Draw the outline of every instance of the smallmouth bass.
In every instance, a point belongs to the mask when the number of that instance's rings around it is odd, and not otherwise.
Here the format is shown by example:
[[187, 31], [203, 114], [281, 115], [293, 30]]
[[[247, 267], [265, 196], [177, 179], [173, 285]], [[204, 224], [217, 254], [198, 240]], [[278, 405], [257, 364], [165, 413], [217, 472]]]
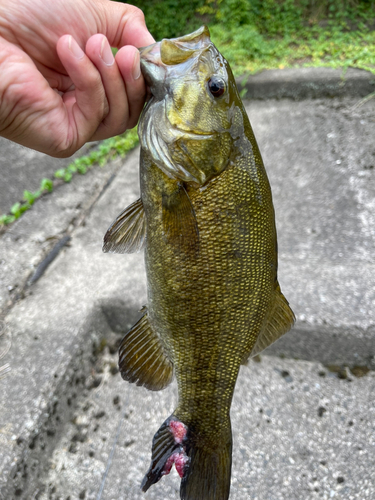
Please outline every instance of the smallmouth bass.
[[122, 340], [119, 353], [119, 368], [124, 379], [152, 390], [162, 390], [176, 375], [179, 398], [177, 408], [158, 430], [153, 439], [151, 465], [142, 483], [143, 492], [169, 472], [174, 464], [181, 478], [180, 498], [184, 500], [227, 500], [230, 489], [232, 443], [230, 407], [240, 365], [272, 343], [289, 330], [294, 321], [294, 315], [281, 292], [277, 279], [277, 242], [271, 191], [258, 147], [228, 63], [211, 42], [208, 29], [203, 27], [193, 33], [176, 39], [165, 39], [141, 50], [141, 68], [151, 93], [138, 125], [141, 148], [140, 174], [141, 198], [124, 210], [109, 228], [104, 238], [103, 250], [124, 253], [145, 249], [148, 302], [141, 318]]

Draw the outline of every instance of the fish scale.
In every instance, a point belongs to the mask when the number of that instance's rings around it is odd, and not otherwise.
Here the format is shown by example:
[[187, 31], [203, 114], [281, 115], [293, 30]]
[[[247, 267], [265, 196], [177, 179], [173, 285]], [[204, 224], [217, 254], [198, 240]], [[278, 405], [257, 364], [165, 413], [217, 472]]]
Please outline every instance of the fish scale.
[[[253, 181], [246, 170], [233, 164], [205, 190], [189, 189], [188, 193], [197, 217], [200, 240], [199, 258], [178, 254], [164, 241], [162, 229], [162, 206], [156, 207], [146, 194], [150, 190], [154, 194], [164, 189], [163, 183], [172, 182], [156, 166], [143, 161], [142, 185], [145, 194], [142, 198], [147, 220], [147, 227], [154, 237], [146, 249], [146, 260], [149, 288], [163, 292], [153, 294], [152, 302], [148, 304], [149, 317], [156, 330], [163, 329], [163, 341], [174, 365], [179, 386], [179, 409], [174, 413], [182, 416], [182, 422], [192, 418], [190, 413], [199, 421], [200, 433], [207, 433], [222, 422], [221, 414], [214, 418], [214, 404], [228, 412], [239, 367], [245, 351], [250, 352], [265, 316], [271, 299], [275, 277], [271, 267], [256, 265], [261, 260], [276, 261], [275, 252], [272, 209], [264, 211], [262, 219], [249, 217], [251, 206], [257, 203], [252, 193]], [[218, 387], [211, 394], [206, 390], [207, 383], [213, 376]], [[217, 360], [206, 370], [202, 371], [205, 361], [211, 358]], [[233, 253], [233, 241], [236, 241], [236, 250], [243, 256], [239, 258]], [[221, 400], [220, 387], [224, 387], [225, 403]], [[268, 183], [265, 178], [263, 191], [265, 199]], [[271, 231], [257, 229], [266, 225], [270, 227]], [[208, 418], [202, 403], [209, 408]], [[214, 215], [219, 210], [220, 216]]]
[[179, 39], [165, 40], [141, 50], [141, 68], [152, 93], [138, 125], [141, 147], [140, 176], [141, 198], [123, 211], [110, 227], [104, 239], [104, 251], [131, 252], [145, 248], [148, 303], [140, 320], [125, 336], [121, 344], [119, 366], [123, 379], [158, 391], [167, 386], [175, 375], [178, 385], [178, 407], [156, 433], [153, 440], [151, 465], [142, 483], [144, 492], [170, 471], [173, 463], [181, 477], [181, 500], [228, 500], [230, 487], [232, 443], [230, 408], [240, 364], [272, 343], [289, 330], [295, 318], [281, 292], [277, 279], [277, 242], [271, 191], [258, 147], [228, 64], [210, 41], [207, 27]]

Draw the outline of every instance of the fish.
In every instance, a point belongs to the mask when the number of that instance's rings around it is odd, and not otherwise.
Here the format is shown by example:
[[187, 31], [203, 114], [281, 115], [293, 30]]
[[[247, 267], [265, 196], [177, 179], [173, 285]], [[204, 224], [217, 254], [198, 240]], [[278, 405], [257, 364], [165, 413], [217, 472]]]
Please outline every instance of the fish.
[[140, 50], [141, 69], [150, 92], [138, 125], [140, 144], [140, 197], [117, 217], [105, 234], [103, 248], [105, 252], [130, 253], [144, 249], [147, 284], [147, 303], [138, 322], [125, 334], [119, 349], [119, 368], [123, 379], [153, 391], [163, 390], [176, 376], [178, 389], [178, 404], [171, 416], [166, 419], [153, 438], [151, 464], [141, 484], [142, 491], [146, 491], [168, 473], [174, 465], [181, 478], [180, 495], [181, 500], [225, 500], [229, 498], [232, 460], [231, 402], [240, 367], [287, 332], [294, 323], [294, 315], [280, 288], [277, 276], [277, 240], [274, 211], [270, 186], [258, 146], [229, 65], [211, 41], [208, 28], [203, 26], [195, 32], [178, 38], [164, 39]]

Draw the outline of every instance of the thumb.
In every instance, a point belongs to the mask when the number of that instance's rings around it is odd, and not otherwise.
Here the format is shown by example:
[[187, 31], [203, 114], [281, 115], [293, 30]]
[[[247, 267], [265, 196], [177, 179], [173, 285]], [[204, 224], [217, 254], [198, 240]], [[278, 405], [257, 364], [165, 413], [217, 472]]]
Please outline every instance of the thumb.
[[108, 7], [105, 11], [106, 19], [106, 33], [104, 33], [107, 37], [111, 46], [119, 48], [126, 45], [132, 45], [138, 48], [146, 46], [156, 42], [147, 29], [143, 12], [138, 8], [131, 5], [118, 2], [110, 1]]

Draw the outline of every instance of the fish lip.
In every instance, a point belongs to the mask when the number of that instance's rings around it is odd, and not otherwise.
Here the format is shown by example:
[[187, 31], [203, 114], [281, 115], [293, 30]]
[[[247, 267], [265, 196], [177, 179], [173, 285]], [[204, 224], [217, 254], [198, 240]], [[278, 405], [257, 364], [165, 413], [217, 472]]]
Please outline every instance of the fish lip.
[[150, 45], [139, 49], [141, 67], [143, 66], [147, 67], [150, 64], [161, 66], [162, 64], [160, 53], [160, 41]]
[[[168, 66], [174, 66], [186, 61], [192, 57], [196, 59], [198, 55], [212, 45], [208, 28], [202, 25], [198, 30], [185, 36], [169, 39], [164, 39], [144, 47], [139, 48], [141, 69], [147, 83], [151, 86], [151, 84], [162, 81], [164, 82]], [[177, 54], [177, 58], [173, 48], [175, 47]], [[172, 46], [172, 55], [169, 49]]]
[[163, 91], [166, 73], [165, 65], [162, 63], [160, 55], [160, 41], [139, 49], [140, 55], [140, 65], [142, 73], [146, 83], [149, 88], [152, 95], [159, 99], [161, 99], [165, 93], [165, 88]]

